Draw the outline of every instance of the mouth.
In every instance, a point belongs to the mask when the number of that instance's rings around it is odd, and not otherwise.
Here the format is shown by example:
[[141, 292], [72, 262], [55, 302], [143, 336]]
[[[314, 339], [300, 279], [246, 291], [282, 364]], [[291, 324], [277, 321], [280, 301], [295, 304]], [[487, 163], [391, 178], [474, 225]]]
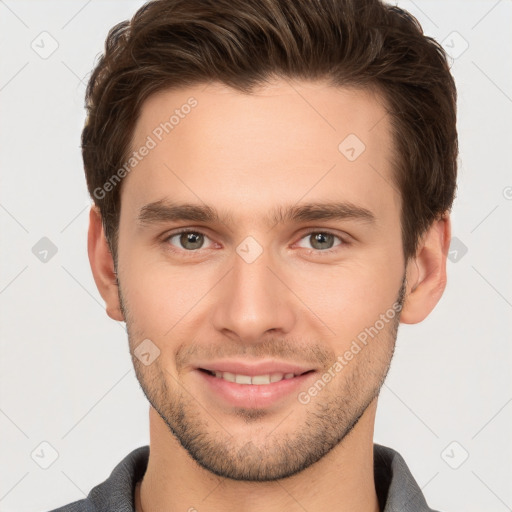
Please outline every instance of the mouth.
[[266, 373], [252, 376], [243, 374], [234, 373], [226, 371], [211, 370], [203, 368], [198, 368], [198, 370], [211, 376], [229, 382], [244, 385], [255, 385], [259, 386], [263, 385], [267, 385], [279, 382], [283, 380], [288, 380], [314, 372], [316, 370], [310, 370], [299, 373], [287, 372], [289, 373], [278, 372]]
[[291, 406], [296, 400], [298, 393], [312, 385], [318, 372], [313, 369], [304, 371], [296, 367], [295, 372], [260, 369], [253, 371], [244, 370], [248, 373], [237, 373], [215, 369], [210, 369], [202, 367], [196, 367], [194, 374], [198, 377], [197, 388], [199, 393], [203, 393], [208, 397], [206, 402], [213, 406], [217, 403], [222, 409], [226, 406], [231, 407], [253, 409], [273, 409]]

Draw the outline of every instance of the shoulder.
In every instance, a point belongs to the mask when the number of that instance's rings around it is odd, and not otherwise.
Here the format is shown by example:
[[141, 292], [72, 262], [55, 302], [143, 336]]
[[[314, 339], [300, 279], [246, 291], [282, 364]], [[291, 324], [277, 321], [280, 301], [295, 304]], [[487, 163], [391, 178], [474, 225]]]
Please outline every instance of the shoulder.
[[133, 499], [135, 486], [139, 480], [141, 480], [146, 470], [149, 456], [149, 446], [145, 445], [138, 448], [129, 453], [113, 470], [107, 479], [93, 488], [86, 498], [68, 504], [52, 510], [51, 512], [132, 512], [134, 511]]
[[376, 491], [378, 496], [380, 507], [383, 512], [388, 512], [399, 510], [402, 512], [439, 512], [430, 508], [427, 503], [424, 494], [416, 481], [401, 454], [394, 449], [374, 443], [374, 474]]

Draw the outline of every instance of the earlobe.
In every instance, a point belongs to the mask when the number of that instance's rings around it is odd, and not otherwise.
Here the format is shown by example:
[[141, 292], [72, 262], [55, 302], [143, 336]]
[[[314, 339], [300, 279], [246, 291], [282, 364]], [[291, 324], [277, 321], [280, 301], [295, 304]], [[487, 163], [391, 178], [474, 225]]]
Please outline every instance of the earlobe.
[[451, 223], [449, 214], [445, 213], [441, 219], [434, 221], [422, 238], [415, 257], [408, 262], [406, 271], [407, 281], [406, 295], [401, 314], [400, 321], [407, 324], [419, 323], [427, 317], [441, 298], [446, 285], [446, 264], [451, 235]]
[[118, 293], [117, 278], [115, 271], [113, 258], [111, 253], [105, 235], [100, 210], [96, 205], [92, 205], [90, 212], [89, 219], [88, 244], [88, 254], [92, 272], [97, 288], [106, 304], [106, 311], [109, 317], [115, 320], [125, 321], [121, 310]]

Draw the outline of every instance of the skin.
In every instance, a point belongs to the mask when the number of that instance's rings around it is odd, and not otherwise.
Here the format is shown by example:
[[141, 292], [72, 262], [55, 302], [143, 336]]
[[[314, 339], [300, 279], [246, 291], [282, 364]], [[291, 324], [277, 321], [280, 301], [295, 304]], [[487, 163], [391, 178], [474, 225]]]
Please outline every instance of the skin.
[[[360, 90], [329, 87], [321, 82], [296, 82], [280, 79], [248, 96], [220, 84], [201, 85], [156, 94], [145, 101], [133, 135], [133, 148], [139, 148], [156, 127], [192, 95], [199, 103], [127, 176], [122, 187], [117, 270], [118, 283], [97, 207], [90, 211], [89, 256], [94, 277], [110, 318], [126, 322], [135, 373], [150, 403], [150, 454], [147, 471], [135, 494], [139, 510], [277, 511], [324, 510], [378, 512], [373, 473], [373, 435], [378, 396], [392, 358], [399, 323], [422, 322], [439, 300], [446, 285], [446, 257], [450, 236], [450, 220], [447, 214], [423, 235], [415, 257], [404, 262], [400, 226], [401, 197], [393, 184], [391, 127], [383, 104], [376, 95]], [[406, 298], [400, 315], [392, 320], [307, 404], [299, 403], [296, 392], [267, 408], [236, 408], [226, 405], [206, 386], [193, 365], [200, 360], [234, 358], [251, 361], [272, 359], [302, 364], [317, 370], [316, 379], [351, 347], [351, 342], [398, 302], [403, 283]], [[376, 220], [344, 219], [291, 222], [269, 226], [264, 218], [272, 208], [309, 202], [325, 203], [344, 200], [371, 211]], [[226, 217], [220, 222], [168, 221], [143, 225], [137, 219], [143, 205], [162, 200], [207, 204]], [[352, 163], [337, 148], [348, 134], [356, 134], [367, 149]], [[202, 246], [192, 255], [173, 231], [185, 227], [205, 235]], [[146, 338], [159, 348], [160, 356], [145, 367], [132, 352]], [[247, 236], [252, 236], [264, 252], [250, 264], [235, 251]], [[335, 235], [322, 246], [315, 245], [314, 234], [324, 230]], [[325, 247], [334, 252], [321, 254]]]

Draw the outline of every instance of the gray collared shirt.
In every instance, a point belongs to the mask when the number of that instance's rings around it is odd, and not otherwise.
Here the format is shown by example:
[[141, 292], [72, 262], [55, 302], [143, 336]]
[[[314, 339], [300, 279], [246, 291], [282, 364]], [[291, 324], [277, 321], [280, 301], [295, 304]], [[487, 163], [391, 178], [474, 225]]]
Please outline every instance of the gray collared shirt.
[[[122, 460], [113, 470], [110, 476], [103, 482], [94, 487], [86, 498], [55, 509], [50, 512], [135, 512], [134, 499], [134, 492], [137, 482], [141, 480], [146, 470], [149, 456], [149, 445], [136, 448]], [[390, 448], [374, 443], [374, 468], [375, 484], [381, 512], [438, 512], [428, 507], [423, 494], [402, 457], [398, 452]]]

